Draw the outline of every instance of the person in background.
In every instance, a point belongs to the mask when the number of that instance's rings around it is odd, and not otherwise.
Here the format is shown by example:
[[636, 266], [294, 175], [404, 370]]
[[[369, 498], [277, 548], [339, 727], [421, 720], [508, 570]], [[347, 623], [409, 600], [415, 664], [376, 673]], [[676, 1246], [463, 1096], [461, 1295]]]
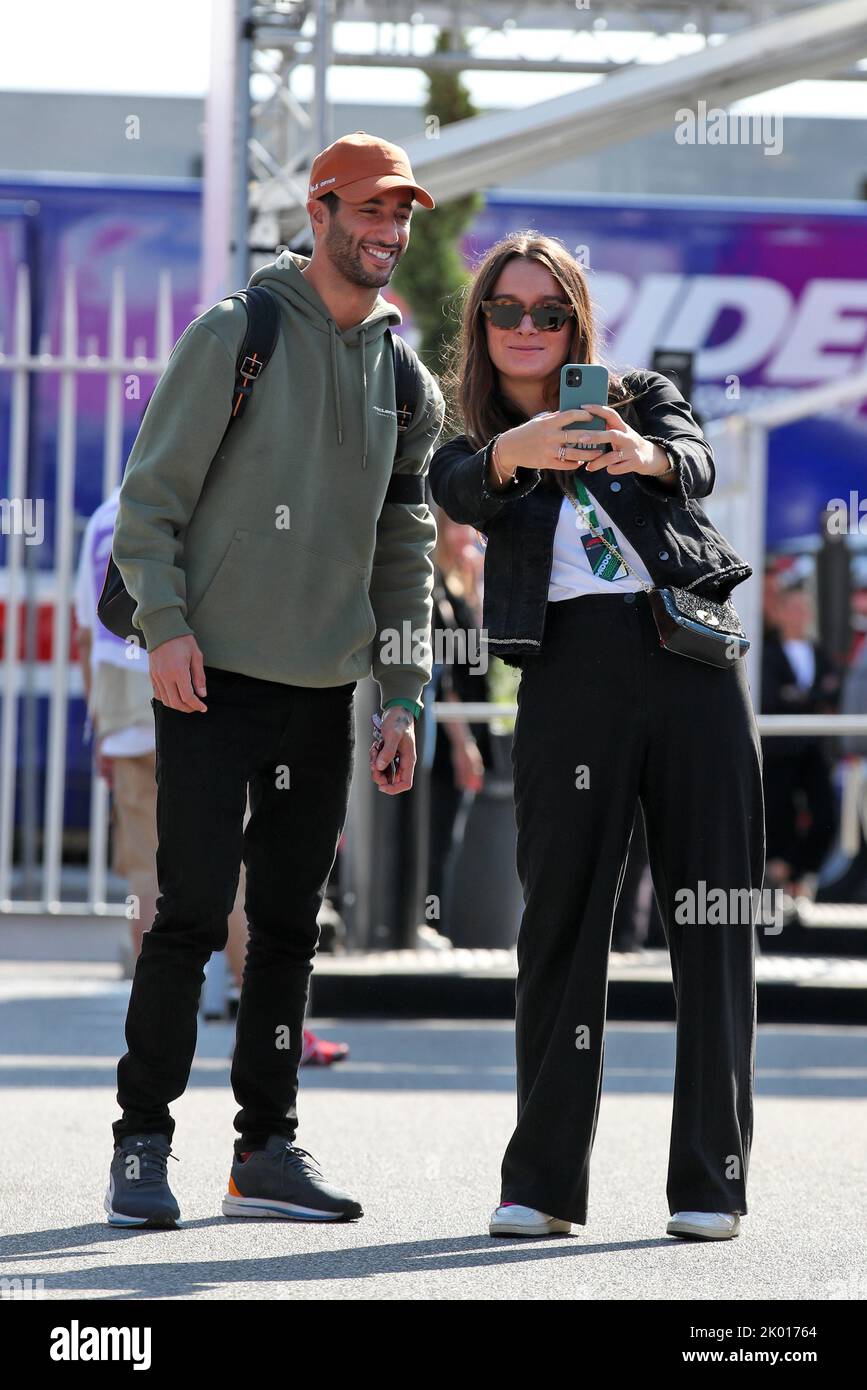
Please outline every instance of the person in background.
[[[825, 902], [867, 903], [867, 735], [853, 733], [841, 736], [841, 807], [840, 850], [843, 868], [826, 880], [817, 896]], [[853, 564], [853, 626], [855, 630], [851, 658], [843, 673], [840, 706], [840, 714], [860, 716], [867, 714], [867, 644], [864, 640], [863, 621], [864, 606], [857, 606], [857, 599], [864, 604], [867, 591], [863, 561], [861, 556]]]
[[[767, 875], [769, 886], [787, 891], [792, 897], [815, 897], [818, 872], [834, 839], [836, 816], [830, 763], [824, 738], [774, 735], [762, 738], [767, 841]], [[819, 644], [809, 636], [814, 624], [814, 611], [803, 567], [796, 563], [778, 571], [773, 606], [775, 627], [764, 638], [762, 661], [762, 712], [769, 714], [835, 714], [839, 701], [841, 678]]]
[[779, 575], [781, 571], [781, 566], [778, 560], [770, 556], [766, 563], [763, 578], [762, 608], [764, 641], [768, 640], [777, 633], [777, 605], [779, 598]]
[[93, 728], [96, 769], [112, 790], [113, 870], [128, 880], [133, 897], [129, 950], [124, 959], [124, 974], [131, 978], [144, 933], [154, 920], [158, 887], [155, 859], [157, 846], [154, 720], [150, 703], [152, 695], [147, 650], [128, 643], [107, 630], [96, 615], [110, 553], [120, 491], [119, 485], [91, 516], [85, 528], [78, 565], [75, 601], [78, 652], [85, 688], [89, 719]]
[[[488, 698], [487, 676], [481, 671], [476, 640], [481, 623], [480, 566], [483, 557], [474, 544], [472, 528], [454, 523], [440, 508], [435, 509], [438, 537], [433, 556], [435, 567], [433, 625], [434, 641], [442, 644], [445, 661], [437, 667], [439, 682], [436, 698], [448, 702], [485, 702]], [[430, 774], [430, 819], [428, 893], [438, 904], [440, 933], [449, 936], [449, 894], [453, 868], [461, 846], [469, 808], [476, 793], [481, 790], [486, 770], [491, 767], [490, 734], [487, 722], [441, 721], [437, 722], [434, 754]], [[455, 660], [449, 660], [451, 642]]]
[[846, 669], [851, 670], [863, 652], [867, 635], [867, 555], [852, 555], [851, 562], [850, 618], [852, 638], [846, 661]]

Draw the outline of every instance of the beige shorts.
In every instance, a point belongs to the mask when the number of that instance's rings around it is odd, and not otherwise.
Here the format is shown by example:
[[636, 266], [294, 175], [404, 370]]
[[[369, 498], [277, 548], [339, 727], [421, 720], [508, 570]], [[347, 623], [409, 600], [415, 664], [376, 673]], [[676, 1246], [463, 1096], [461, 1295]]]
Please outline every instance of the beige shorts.
[[157, 787], [155, 775], [155, 751], [136, 756], [118, 756], [113, 759], [113, 774], [112, 821], [114, 828], [113, 868], [116, 873], [127, 878], [132, 874], [146, 872], [156, 873], [155, 862], [157, 846], [157, 817], [156, 813]]
[[[114, 829], [113, 869], [119, 876], [128, 877], [133, 873], [156, 872], [155, 861], [158, 842], [156, 803], [155, 750], [136, 757], [117, 757], [113, 759], [112, 821]], [[242, 902], [245, 886], [245, 869], [241, 861], [238, 894]], [[248, 793], [244, 819], [245, 828], [251, 814]]]

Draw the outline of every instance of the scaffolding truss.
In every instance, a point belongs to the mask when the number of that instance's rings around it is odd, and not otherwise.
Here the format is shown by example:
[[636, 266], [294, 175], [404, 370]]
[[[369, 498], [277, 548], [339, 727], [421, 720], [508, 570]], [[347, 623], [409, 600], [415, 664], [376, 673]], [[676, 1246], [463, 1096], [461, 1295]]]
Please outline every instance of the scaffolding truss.
[[[206, 119], [203, 303], [209, 303], [247, 279], [250, 246], [270, 248], [290, 240], [309, 225], [306, 207], [309, 168], [316, 153], [340, 134], [332, 129], [327, 90], [330, 69], [344, 67], [574, 74], [595, 78], [591, 84], [555, 98], [466, 120], [426, 131], [405, 143], [415, 174], [440, 202], [494, 186], [549, 165], [672, 123], [678, 109], [727, 108], [735, 101], [806, 77], [860, 82], [867, 74], [858, 61], [867, 55], [867, 4], [862, 0], [804, 4], [802, 0], [698, 0], [666, 0], [659, 5], [595, 2], [591, 5], [554, 3], [404, 3], [400, 0], [284, 0], [260, 5], [250, 0], [214, 0], [212, 74]], [[511, 37], [530, 30], [552, 32], [552, 52], [545, 58], [482, 55], [477, 50], [495, 34]], [[364, 51], [335, 50], [334, 27], [337, 22], [370, 24], [375, 43]], [[313, 98], [309, 112], [292, 92], [292, 75], [301, 65], [313, 67]], [[612, 59], [608, 35], [635, 34], [634, 55], [627, 61]], [[660, 40], [677, 36], [694, 43], [694, 51], [660, 59]], [[431, 53], [431, 33], [447, 30], [452, 47], [448, 52]]]

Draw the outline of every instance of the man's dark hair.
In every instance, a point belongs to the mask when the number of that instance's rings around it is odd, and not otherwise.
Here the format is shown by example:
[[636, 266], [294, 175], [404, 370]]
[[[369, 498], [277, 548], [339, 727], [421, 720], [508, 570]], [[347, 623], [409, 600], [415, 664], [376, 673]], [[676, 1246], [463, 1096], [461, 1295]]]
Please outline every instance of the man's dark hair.
[[332, 191], [330, 191], [320, 197], [320, 201], [327, 205], [331, 215], [336, 215], [339, 209], [340, 200], [338, 194]]

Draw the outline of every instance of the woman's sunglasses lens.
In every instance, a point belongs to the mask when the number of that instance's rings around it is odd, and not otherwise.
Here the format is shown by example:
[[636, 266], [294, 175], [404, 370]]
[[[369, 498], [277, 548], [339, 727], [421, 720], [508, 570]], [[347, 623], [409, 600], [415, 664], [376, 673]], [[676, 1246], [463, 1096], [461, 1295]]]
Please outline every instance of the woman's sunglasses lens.
[[569, 310], [554, 306], [542, 306], [533, 308], [531, 315], [535, 326], [542, 331], [557, 331], [561, 329], [569, 316]]
[[505, 329], [515, 328], [519, 323], [523, 314], [523, 308], [519, 304], [492, 304], [488, 306], [486, 311], [491, 322], [495, 327]]
[[[515, 303], [491, 303], [482, 306], [493, 326], [502, 329], [513, 329], [519, 325], [525, 312], [522, 305]], [[557, 331], [562, 328], [571, 313], [571, 308], [558, 306], [536, 306], [529, 311], [535, 327], [541, 331]]]

